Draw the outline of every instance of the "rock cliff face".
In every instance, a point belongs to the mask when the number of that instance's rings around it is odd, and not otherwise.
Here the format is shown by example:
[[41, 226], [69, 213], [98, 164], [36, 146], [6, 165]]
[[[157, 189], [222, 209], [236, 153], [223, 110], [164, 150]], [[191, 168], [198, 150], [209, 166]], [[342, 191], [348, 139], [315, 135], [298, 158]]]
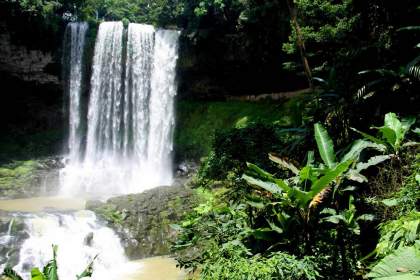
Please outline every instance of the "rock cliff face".
[[0, 22], [0, 72], [6, 72], [12, 76], [18, 78], [23, 81], [36, 82], [39, 84], [50, 84], [59, 85], [59, 78], [57, 73], [53, 73], [50, 69], [55, 67], [56, 62], [52, 53], [38, 50], [29, 50], [27, 47], [13, 44], [5, 22]]
[[[21, 41], [22, 34], [16, 35], [5, 22], [0, 20], [0, 81], [2, 96], [0, 104], [0, 118], [3, 125], [0, 131], [0, 161], [10, 158], [9, 154], [15, 154], [14, 159], [24, 147], [33, 146], [34, 141], [29, 141], [28, 136], [43, 133], [55, 131], [57, 135], [63, 132], [63, 99], [62, 88], [59, 75], [61, 70], [59, 50], [41, 50], [34, 46], [29, 47]], [[34, 36], [33, 43], [48, 39]]]
[[128, 256], [133, 259], [149, 257], [169, 254], [170, 243], [175, 240], [176, 233], [169, 225], [179, 222], [184, 215], [190, 210], [197, 205], [198, 199], [194, 191], [183, 186], [168, 186], [155, 188], [142, 193], [112, 198], [105, 203], [97, 202], [87, 202], [87, 209], [92, 210], [107, 222], [109, 226], [115, 229], [120, 236]]

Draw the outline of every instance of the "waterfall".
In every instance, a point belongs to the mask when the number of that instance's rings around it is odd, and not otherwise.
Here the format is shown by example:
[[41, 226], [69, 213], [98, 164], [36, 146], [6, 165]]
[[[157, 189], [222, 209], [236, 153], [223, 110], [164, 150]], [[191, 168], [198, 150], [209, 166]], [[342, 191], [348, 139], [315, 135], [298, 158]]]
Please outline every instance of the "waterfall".
[[150, 123], [148, 139], [148, 165], [145, 172], [159, 174], [159, 177], [155, 177], [149, 178], [149, 184], [154, 185], [161, 184], [166, 185], [171, 183], [172, 177], [172, 163], [171, 155], [173, 147], [173, 131], [175, 123], [174, 110], [174, 98], [177, 92], [175, 76], [176, 64], [178, 57], [178, 42], [179, 32], [168, 30], [157, 30], [155, 37], [155, 41], [154, 58], [151, 82], [150, 115]]
[[81, 273], [84, 268], [97, 256], [93, 265], [93, 274], [91, 279], [95, 280], [112, 279], [120, 279], [120, 277], [128, 268], [128, 261], [124, 255], [124, 251], [115, 233], [110, 229], [99, 225], [96, 216], [91, 211], [80, 211], [72, 214], [64, 214], [54, 213], [30, 215], [25, 220], [25, 230], [29, 236], [21, 246], [19, 263], [14, 268], [15, 270], [29, 278], [29, 269], [33, 267], [38, 267], [42, 269], [52, 257], [52, 248], [51, 243], [57, 245], [58, 249], [57, 256], [58, 270], [59, 278], [63, 280], [72, 280], [76, 279], [76, 275]]
[[179, 32], [159, 29], [155, 31], [154, 26], [130, 23], [125, 37], [122, 22], [105, 22], [100, 25], [96, 41], [93, 61], [89, 104], [88, 108], [86, 150], [84, 158], [78, 161], [72, 161], [63, 169], [61, 179], [61, 189], [63, 193], [72, 195], [83, 193], [92, 194], [96, 196], [140, 192], [146, 189], [162, 185], [172, 184], [172, 159], [174, 119], [174, 98], [176, 94], [176, 83], [175, 74], [177, 58]]
[[88, 29], [88, 24], [84, 22], [79, 23], [69, 23], [66, 28], [64, 38], [64, 48], [63, 65], [65, 65], [64, 69], [65, 91], [68, 98], [69, 126], [68, 147], [69, 153], [68, 157], [73, 161], [78, 161], [81, 154], [82, 137], [81, 132], [82, 127], [81, 114], [82, 73], [82, 65], [86, 33]]
[[[63, 60], [64, 66], [65, 89], [69, 103], [69, 129], [68, 144], [69, 152], [65, 162], [65, 166], [60, 172], [60, 189], [62, 194], [77, 197], [81, 195], [90, 195], [102, 199], [118, 194], [140, 192], [148, 188], [172, 183], [172, 165], [173, 133], [175, 120], [174, 113], [174, 98], [177, 92], [175, 75], [178, 49], [179, 32], [159, 29], [143, 24], [130, 24], [126, 33], [122, 22], [105, 22], [100, 24], [94, 49], [87, 116], [84, 114], [82, 98], [82, 78], [83, 52], [88, 25], [84, 23], [71, 23], [66, 27]], [[17, 217], [25, 221], [25, 228], [19, 252], [19, 263], [13, 268], [27, 278], [32, 267], [43, 268], [52, 257], [52, 243], [58, 246], [57, 261], [60, 280], [74, 279], [94, 258], [92, 280], [113, 279], [128, 279], [124, 276], [128, 272], [138, 271], [140, 267], [127, 261], [118, 236], [109, 228], [101, 225], [94, 213], [89, 211], [67, 211], [62, 209], [51, 212], [42, 211], [36, 214], [28, 214], [16, 213]], [[0, 270], [9, 260], [9, 254], [15, 246], [12, 234], [14, 220], [12, 219], [5, 234], [0, 232], [0, 252], [6, 252], [5, 258], [0, 257]], [[86, 141], [84, 136], [85, 126], [87, 130]]]
[[88, 112], [88, 127], [86, 153], [86, 160], [95, 161], [102, 160], [108, 156], [116, 156], [120, 151], [121, 144], [122, 104], [122, 67], [123, 45], [123, 26], [122, 22], [105, 22], [100, 25], [96, 42], [93, 61], [93, 71], [91, 81], [91, 88]]

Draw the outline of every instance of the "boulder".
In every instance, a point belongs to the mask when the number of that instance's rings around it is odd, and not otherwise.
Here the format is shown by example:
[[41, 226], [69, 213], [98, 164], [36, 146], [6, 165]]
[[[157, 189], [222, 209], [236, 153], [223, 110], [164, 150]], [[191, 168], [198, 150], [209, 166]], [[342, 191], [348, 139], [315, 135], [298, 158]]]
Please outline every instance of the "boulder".
[[121, 239], [127, 255], [129, 258], [134, 259], [165, 255], [170, 254], [170, 248], [171, 242], [175, 241], [176, 235], [176, 230], [169, 225], [177, 223], [183, 218], [183, 216], [198, 204], [198, 198], [194, 190], [184, 186], [162, 186], [137, 194], [133, 194], [111, 198], [107, 202], [91, 201], [87, 202], [87, 209], [94, 211], [99, 217], [105, 220], [107, 224], [117, 232]]

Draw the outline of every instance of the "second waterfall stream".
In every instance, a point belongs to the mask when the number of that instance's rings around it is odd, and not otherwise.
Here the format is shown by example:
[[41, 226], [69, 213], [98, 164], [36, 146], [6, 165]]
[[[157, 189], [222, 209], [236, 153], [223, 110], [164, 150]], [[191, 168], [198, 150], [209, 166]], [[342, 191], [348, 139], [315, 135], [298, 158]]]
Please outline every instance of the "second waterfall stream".
[[[64, 70], [66, 105], [69, 118], [69, 129], [65, 161], [65, 167], [61, 170], [59, 192], [61, 196], [75, 198], [104, 199], [117, 195], [142, 192], [147, 189], [163, 185], [170, 185], [173, 180], [172, 162], [173, 136], [175, 122], [174, 109], [174, 99], [177, 91], [176, 82], [176, 66], [178, 55], [179, 31], [157, 29], [149, 25], [130, 23], [127, 29], [119, 22], [102, 22], [99, 27], [96, 39], [91, 70], [87, 66], [85, 44], [89, 30], [87, 23], [71, 23], [67, 26], [64, 42]], [[92, 280], [111, 280], [130, 279], [123, 276], [126, 271], [142, 269], [139, 265], [135, 266], [126, 258], [119, 237], [109, 228], [103, 225], [93, 212], [81, 209], [67, 210], [57, 210], [32, 213], [15, 212], [15, 216], [24, 219], [26, 239], [20, 244], [18, 264], [13, 268], [28, 277], [31, 267], [43, 267], [52, 257], [51, 244], [58, 245], [58, 271], [61, 280], [73, 280], [96, 255]], [[9, 246], [13, 239], [4, 238], [1, 245]], [[134, 278], [138, 279], [153, 280], [146, 278]]]

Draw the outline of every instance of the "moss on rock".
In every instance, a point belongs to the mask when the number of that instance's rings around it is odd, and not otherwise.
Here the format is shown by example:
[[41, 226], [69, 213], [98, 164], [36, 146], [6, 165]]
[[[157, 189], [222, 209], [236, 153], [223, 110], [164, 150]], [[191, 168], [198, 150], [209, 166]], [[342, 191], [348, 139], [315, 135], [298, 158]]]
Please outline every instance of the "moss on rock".
[[128, 256], [133, 259], [164, 255], [171, 253], [169, 249], [171, 242], [175, 240], [176, 232], [170, 225], [180, 221], [184, 216], [188, 212], [198, 204], [199, 199], [194, 190], [181, 186], [165, 186], [152, 189], [139, 194], [134, 194], [117, 197], [109, 199], [106, 203], [95, 201], [89, 201], [86, 207], [94, 212], [108, 223], [108, 225], [115, 229], [120, 236], [124, 247]]

